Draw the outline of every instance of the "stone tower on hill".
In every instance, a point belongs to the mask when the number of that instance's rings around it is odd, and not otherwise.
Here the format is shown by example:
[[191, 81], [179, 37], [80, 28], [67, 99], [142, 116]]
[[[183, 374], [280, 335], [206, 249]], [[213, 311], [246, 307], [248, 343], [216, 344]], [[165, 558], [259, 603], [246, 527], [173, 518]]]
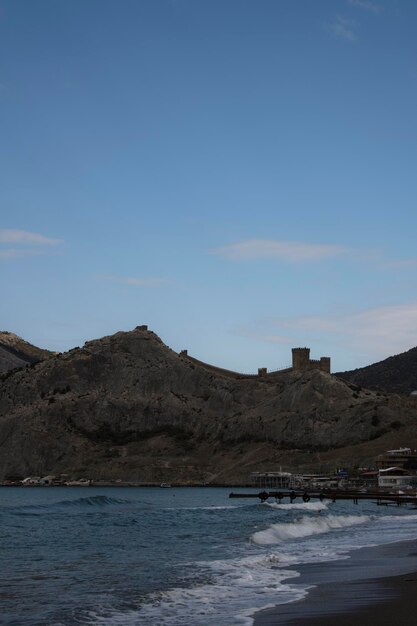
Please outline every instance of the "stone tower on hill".
[[305, 347], [303, 348], [292, 348], [292, 370], [304, 371], [314, 369], [319, 369], [324, 372], [330, 373], [330, 357], [322, 357], [316, 360], [314, 359], [310, 359], [310, 349]]

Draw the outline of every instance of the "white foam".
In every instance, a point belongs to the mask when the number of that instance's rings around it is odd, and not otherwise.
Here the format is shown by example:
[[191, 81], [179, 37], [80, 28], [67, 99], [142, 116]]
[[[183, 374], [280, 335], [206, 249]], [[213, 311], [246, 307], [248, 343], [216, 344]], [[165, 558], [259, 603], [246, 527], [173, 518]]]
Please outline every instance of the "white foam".
[[288, 585], [282, 585], [275, 583], [274, 587], [254, 587], [252, 579], [247, 589], [237, 586], [219, 584], [215, 585], [205, 585], [190, 589], [174, 589], [167, 592], [152, 596], [148, 596], [147, 601], [142, 607], [136, 610], [124, 611], [105, 611], [105, 615], [90, 613], [90, 623], [105, 626], [121, 625], [126, 626], [147, 626], [152, 623], [161, 626], [217, 626], [224, 623], [228, 626], [250, 626], [253, 622], [253, 616], [255, 612], [279, 603], [286, 603], [298, 600], [304, 597], [308, 591], [300, 589], [295, 590]]
[[204, 510], [223, 510], [241, 508], [248, 505], [222, 505], [220, 506], [205, 506], [183, 507], [166, 507], [162, 510], [169, 510], [182, 511], [189, 510], [193, 511]]
[[212, 584], [204, 584], [190, 588], [174, 588], [164, 592], [149, 594], [140, 608], [128, 611], [118, 611], [90, 614], [90, 623], [111, 626], [119, 625], [132, 626], [155, 624], [159, 626], [196, 626], [218, 626], [223, 623], [229, 626], [251, 626], [253, 622], [253, 615], [258, 611], [268, 607], [299, 600], [307, 594], [307, 590], [282, 581], [300, 576], [295, 570], [277, 569], [277, 564], [283, 564], [277, 555], [258, 555], [240, 559], [223, 560], [198, 563], [213, 572], [214, 580]]
[[246, 505], [224, 505], [222, 506], [205, 506], [199, 507], [199, 509], [204, 510], [222, 510], [231, 509], [242, 508]]
[[272, 508], [280, 510], [295, 510], [316, 511], [320, 511], [324, 510], [328, 508], [327, 503], [318, 501], [317, 502], [299, 503], [286, 503], [288, 504], [283, 503], [271, 502], [273, 503], [265, 502], [264, 504]]
[[256, 532], [252, 536], [252, 541], [261, 545], [273, 545], [288, 540], [301, 538], [326, 533], [335, 530], [367, 522], [371, 519], [369, 516], [355, 516], [351, 515], [345, 516], [341, 516], [327, 515], [329, 516], [319, 517], [304, 516], [300, 519], [290, 523], [274, 524], [265, 530]]
[[[257, 511], [264, 514], [256, 522], [265, 524], [265, 513], [269, 513], [268, 517], [289, 519], [301, 515], [291, 523], [275, 524], [266, 529], [253, 534], [243, 557], [213, 561], [191, 561], [188, 566], [198, 572], [199, 579], [192, 588], [175, 587], [162, 592], [148, 594], [139, 599], [131, 598], [138, 605], [135, 609], [126, 611], [104, 608], [90, 615], [88, 623], [103, 626], [148, 626], [152, 624], [165, 626], [252, 626], [254, 613], [264, 608], [299, 600], [307, 594], [309, 588], [296, 584], [297, 571], [288, 568], [301, 563], [318, 562], [349, 558], [348, 551], [367, 545], [396, 541], [403, 531], [405, 537], [417, 533], [415, 528], [416, 515], [337, 515], [317, 514], [328, 507], [325, 503], [312, 502], [300, 504], [267, 504], [273, 509], [281, 509], [287, 512], [279, 515], [258, 506]], [[231, 505], [214, 507], [188, 507], [189, 509], [220, 508], [237, 508]], [[350, 512], [347, 504], [343, 503], [338, 508]], [[305, 510], [305, 514], [297, 513], [297, 509]], [[294, 516], [288, 514], [294, 509]], [[372, 520], [375, 524], [366, 524]]]

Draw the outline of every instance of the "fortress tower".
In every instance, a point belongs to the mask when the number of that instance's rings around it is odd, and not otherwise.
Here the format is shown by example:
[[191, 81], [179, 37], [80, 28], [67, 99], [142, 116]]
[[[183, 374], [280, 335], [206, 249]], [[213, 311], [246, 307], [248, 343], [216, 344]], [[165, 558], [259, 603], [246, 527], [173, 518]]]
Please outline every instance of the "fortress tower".
[[293, 370], [304, 371], [314, 369], [318, 369], [326, 373], [330, 373], [330, 357], [322, 357], [316, 360], [310, 358], [310, 349], [305, 347], [303, 348], [292, 348], [292, 366]]
[[305, 347], [306, 348], [292, 348], [292, 366], [294, 370], [303, 370], [310, 369], [310, 349]]

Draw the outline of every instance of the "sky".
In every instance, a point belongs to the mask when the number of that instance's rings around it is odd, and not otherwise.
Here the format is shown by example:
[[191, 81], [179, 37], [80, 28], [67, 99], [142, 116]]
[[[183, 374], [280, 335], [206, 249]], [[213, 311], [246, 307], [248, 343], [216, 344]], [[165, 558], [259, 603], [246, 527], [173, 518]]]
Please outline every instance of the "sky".
[[310, 346], [312, 357], [331, 356], [333, 372], [360, 367], [417, 346], [417, 37], [417, 2], [409, 0], [109, 0], [0, 0], [0, 330], [12, 331], [38, 346], [63, 352], [88, 340], [146, 324], [174, 350], [186, 349], [198, 359], [242, 372], [256, 372], [258, 367], [276, 369], [291, 364], [291, 347]]

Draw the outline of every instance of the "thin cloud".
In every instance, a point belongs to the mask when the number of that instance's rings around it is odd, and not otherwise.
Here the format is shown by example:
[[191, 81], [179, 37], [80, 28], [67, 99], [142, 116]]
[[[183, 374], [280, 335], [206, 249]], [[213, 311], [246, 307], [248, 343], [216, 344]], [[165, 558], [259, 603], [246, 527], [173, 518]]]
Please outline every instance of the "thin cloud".
[[0, 249], [0, 259], [10, 259], [28, 256], [36, 256], [41, 255], [45, 253], [45, 251], [41, 249], [12, 248], [7, 248], [5, 249]]
[[351, 261], [370, 264], [382, 269], [404, 269], [417, 266], [417, 258], [399, 259], [391, 259], [385, 256], [380, 250], [370, 249], [357, 249], [337, 244], [316, 244], [312, 243], [259, 239], [253, 239], [238, 242], [212, 249], [211, 253], [232, 261], [253, 261], [267, 259], [291, 263], [311, 262], [337, 258], [346, 258]]
[[343, 324], [346, 324], [346, 334], [352, 337], [358, 337], [361, 345], [368, 346], [374, 353], [386, 354], [388, 348], [388, 354], [411, 348], [417, 344], [417, 302], [404, 305], [395, 305], [370, 309], [342, 319], [342, 326], [337, 320], [337, 333], [343, 333]]
[[323, 336], [334, 343], [340, 345], [366, 353], [375, 358], [384, 358], [393, 354], [405, 351], [417, 345], [417, 302], [412, 303], [386, 306], [373, 308], [345, 315], [333, 316], [308, 316], [291, 319], [287, 318], [275, 319], [272, 323], [273, 329], [278, 331], [282, 337], [288, 336], [292, 341], [297, 340], [302, 343], [304, 338], [319, 342]]
[[137, 287], [161, 287], [165, 286], [169, 283], [166, 279], [158, 278], [148, 278], [126, 277], [114, 275], [104, 275], [99, 277], [102, 280], [108, 281], [130, 286]]
[[356, 33], [354, 32], [355, 22], [349, 19], [342, 16], [337, 16], [333, 22], [328, 25], [329, 30], [336, 36], [342, 39], [347, 40], [352, 42], [357, 39]]
[[368, 0], [348, 0], [348, 4], [359, 8], [368, 11], [375, 13], [379, 13], [381, 10], [381, 6], [374, 3]]
[[389, 269], [400, 269], [410, 267], [415, 267], [417, 264], [417, 259], [413, 258], [408, 259], [390, 260], [382, 260], [379, 267]]
[[11, 229], [0, 229], [0, 244], [15, 244], [49, 246], [54, 246], [62, 243], [62, 239], [51, 238], [41, 234], [28, 231]]
[[236, 261], [247, 260], [270, 259], [276, 259], [292, 263], [307, 261], [316, 261], [337, 256], [347, 252], [348, 249], [341, 245], [325, 244], [313, 244], [309, 243], [258, 239], [253, 239], [223, 246], [212, 250], [212, 253], [225, 258]]
[[62, 239], [53, 238], [37, 233], [22, 230], [10, 229], [0, 229], [0, 260], [12, 259], [29, 256], [37, 256], [45, 253], [52, 247], [57, 246], [63, 243]]

